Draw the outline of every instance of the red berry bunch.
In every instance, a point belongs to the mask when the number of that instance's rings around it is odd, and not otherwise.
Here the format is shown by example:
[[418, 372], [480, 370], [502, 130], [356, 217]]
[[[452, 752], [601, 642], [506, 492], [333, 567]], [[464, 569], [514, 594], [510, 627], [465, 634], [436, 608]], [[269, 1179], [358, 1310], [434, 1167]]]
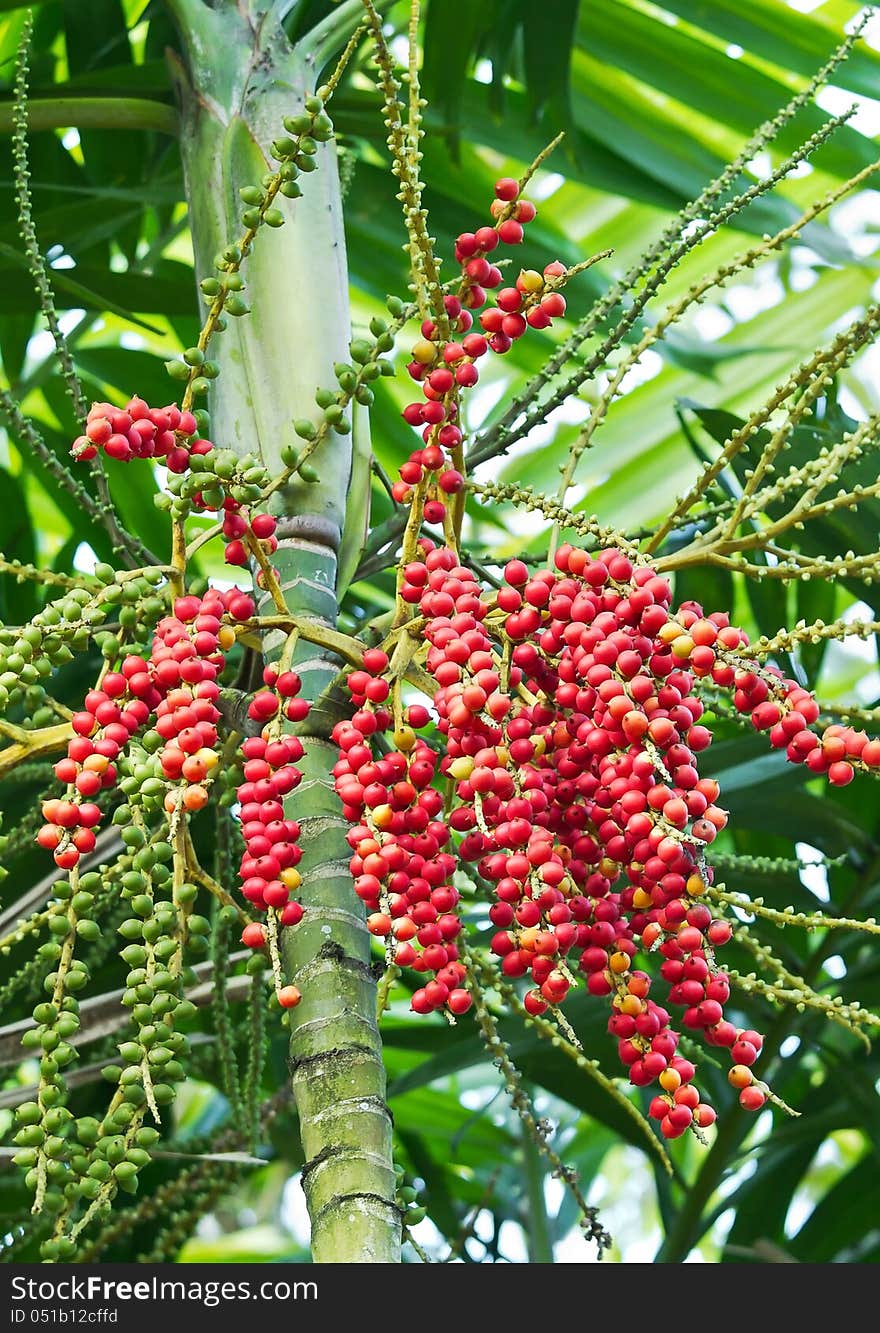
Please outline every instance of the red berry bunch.
[[173, 614], [157, 624], [151, 651], [152, 674], [165, 695], [156, 709], [155, 729], [165, 742], [158, 756], [164, 778], [177, 786], [169, 786], [164, 803], [169, 814], [180, 806], [191, 812], [203, 808], [209, 799], [204, 783], [220, 761], [216, 751], [220, 713], [215, 705], [220, 692], [216, 679], [225, 665], [225, 653], [236, 639], [231, 625], [221, 623], [225, 613], [233, 619], [247, 619], [254, 611], [253, 600], [237, 589], [225, 594], [210, 589], [203, 598], [187, 596], [176, 599]]
[[[389, 946], [389, 961], [435, 975], [412, 996], [412, 1008], [421, 1014], [443, 1009], [460, 1016], [470, 1008], [472, 998], [462, 986], [465, 973], [455, 942], [462, 926], [455, 909], [460, 895], [450, 881], [457, 862], [449, 850], [450, 832], [442, 817], [443, 799], [432, 783], [437, 769], [438, 753], [415, 732], [430, 723], [430, 713], [421, 705], [411, 705], [395, 727], [385, 703], [390, 687], [383, 675], [389, 664], [385, 652], [373, 649], [365, 651], [363, 670], [353, 671], [347, 680], [355, 711], [350, 721], [337, 724], [332, 736], [340, 747], [340, 758], [332, 771], [345, 816], [355, 824], [347, 836], [353, 853], [350, 864], [355, 890], [368, 909], [367, 927], [374, 936], [394, 938], [395, 946]], [[369, 743], [390, 731], [393, 749], [375, 756]]]
[[[294, 766], [304, 753], [300, 738], [282, 731], [282, 718], [299, 723], [308, 713], [308, 703], [299, 696], [302, 682], [295, 672], [267, 668], [264, 673], [264, 689], [255, 694], [249, 705], [249, 716], [261, 724], [261, 734], [247, 738], [242, 745], [244, 781], [238, 789], [241, 826], [246, 848], [240, 866], [243, 895], [257, 911], [270, 913], [279, 927], [296, 925], [303, 917], [303, 907], [292, 897], [302, 882], [296, 867], [303, 854], [298, 844], [300, 829], [297, 822], [284, 816], [283, 799], [299, 785], [302, 773]], [[248, 947], [263, 948], [268, 942], [267, 928], [260, 922], [246, 926], [241, 939]], [[298, 998], [291, 1003], [288, 987], [279, 989], [279, 999], [284, 1007], [293, 1007]]]
[[411, 378], [422, 385], [423, 401], [410, 403], [402, 411], [405, 421], [421, 432], [425, 447], [414, 451], [400, 469], [400, 481], [394, 484], [393, 495], [398, 502], [409, 503], [415, 486], [425, 486], [424, 519], [431, 524], [443, 522], [449, 497], [463, 490], [464, 475], [447, 455], [460, 448], [463, 433], [458, 422], [460, 393], [479, 382], [478, 361], [490, 350], [503, 355], [529, 327], [544, 328], [565, 311], [565, 300], [556, 288], [568, 274], [561, 262], [548, 265], [542, 274], [529, 270], [521, 272], [514, 287], [500, 291], [496, 304], [479, 315], [482, 332], [473, 331], [473, 312], [486, 304], [487, 290], [500, 287], [502, 271], [487, 258], [500, 244], [515, 245], [523, 241], [523, 227], [537, 215], [533, 204], [519, 198], [519, 183], [506, 177], [496, 183], [496, 196], [492, 208], [495, 223], [458, 236], [454, 253], [463, 270], [458, 294], [444, 296], [445, 311], [451, 332], [447, 339], [433, 319], [424, 320], [408, 368]]
[[[678, 1053], [680, 1027], [731, 1053], [731, 1080], [748, 1109], [763, 1106], [766, 1092], [750, 1071], [762, 1047], [760, 1033], [738, 1029], [723, 1016], [731, 986], [715, 955], [733, 934], [729, 922], [713, 915], [704, 899], [713, 879], [705, 851], [726, 823], [717, 782], [699, 775], [698, 756], [712, 741], [694, 685], [709, 674], [759, 726], [806, 729], [819, 713], [809, 693], [741, 655], [748, 641], [723, 612], [707, 615], [692, 602], [672, 613], [670, 585], [650, 568], [615, 548], [591, 554], [563, 544], [551, 569], [532, 574], [522, 560], [509, 561], [499, 590], [484, 590], [452, 549], [421, 538], [416, 557], [399, 570], [399, 600], [422, 617], [426, 669], [435, 681], [434, 713], [445, 751], [416, 738], [415, 729], [428, 723], [427, 709], [393, 725], [394, 673], [383, 650], [371, 650], [349, 680], [355, 715], [334, 732], [342, 753], [334, 772], [345, 815], [358, 823], [349, 836], [356, 890], [368, 905], [373, 933], [397, 938], [396, 962], [435, 969], [437, 936], [423, 933], [424, 921], [453, 938], [460, 926], [446, 895], [456, 861], [475, 863], [481, 880], [493, 888], [491, 947], [508, 979], [530, 978], [524, 1007], [535, 1016], [560, 1005], [577, 982], [610, 1003], [609, 1029], [635, 1086], [660, 1085], [650, 1109], [667, 1138], [710, 1125], [715, 1115], [694, 1086], [695, 1064]], [[810, 743], [827, 747], [828, 765], [861, 759], [870, 743], [832, 727]], [[443, 944], [459, 975], [447, 998], [430, 983], [412, 999], [417, 1012], [455, 1005], [464, 975], [447, 939]], [[454, 803], [444, 816], [432, 782], [436, 772], [454, 782]], [[374, 754], [369, 738], [391, 731], [393, 750]], [[659, 979], [637, 964], [656, 952]], [[652, 993], [658, 981], [668, 987], [662, 1005]], [[448, 961], [435, 980], [450, 985]]]
[[165, 802], [170, 810], [182, 799], [187, 810], [201, 809], [208, 797], [201, 783], [216, 765], [217, 711], [213, 704], [220, 690], [214, 681], [224, 663], [223, 653], [235, 639], [231, 625], [220, 623], [223, 615], [238, 621], [254, 614], [253, 600], [236, 588], [225, 593], [209, 590], [203, 598], [191, 596], [176, 599], [173, 616], [162, 619], [156, 628], [149, 660], [132, 654], [123, 658], [118, 671], [106, 672], [99, 687], [86, 694], [83, 710], [73, 715], [70, 723], [75, 734], [69, 743], [67, 756], [55, 765], [55, 775], [69, 787], [66, 796], [44, 802], [43, 813], [46, 823], [36, 837], [41, 846], [54, 852], [55, 861], [63, 870], [77, 866], [80, 855], [92, 851], [102, 812], [92, 798], [117, 783], [116, 761], [130, 739], [154, 718], [155, 728], [165, 743], [159, 755], [163, 773], [170, 781], [181, 782], [180, 794], [170, 791]]
[[[133, 396], [122, 410], [107, 403], [94, 403], [88, 412], [86, 434], [75, 440], [71, 451], [78, 460], [87, 460], [96, 456], [99, 449], [115, 461], [129, 462], [135, 459], [153, 459], [161, 461], [173, 474], [185, 474], [191, 467], [193, 456], [216, 455], [212, 441], [197, 438], [197, 420], [191, 411], [181, 411], [175, 404], [161, 409], [153, 409], [141, 398]], [[222, 532], [226, 540], [225, 557], [227, 564], [239, 567], [248, 565], [248, 551], [245, 539], [250, 537], [268, 558], [277, 549], [276, 520], [270, 513], [252, 511], [228, 491], [233, 477], [220, 477], [210, 471], [205, 478], [207, 484], [218, 484], [224, 493], [222, 504]], [[192, 498], [193, 507], [204, 510], [211, 507], [199, 490]]]
[[705, 619], [699, 606], [685, 604], [664, 632], [674, 654], [687, 662], [695, 677], [710, 677], [717, 686], [731, 690], [733, 703], [737, 711], [749, 716], [756, 730], [768, 732], [772, 747], [785, 750], [790, 762], [805, 764], [813, 773], [826, 775], [832, 785], [843, 786], [852, 781], [856, 770], [869, 771], [880, 767], [880, 741], [852, 728], [838, 724], [831, 724], [819, 732], [813, 728], [821, 710], [812, 695], [795, 681], [786, 678], [774, 665], [760, 666], [742, 651], [749, 646], [748, 634], [715, 615]]
[[135, 459], [159, 459], [171, 472], [182, 473], [188, 468], [191, 453], [208, 453], [213, 447], [210, 441], [195, 439], [198, 423], [190, 411], [182, 412], [175, 404], [158, 410], [150, 407], [144, 400], [135, 396], [121, 410], [108, 403], [93, 403], [87, 417], [86, 434], [75, 439], [71, 451], [78, 460], [88, 460], [95, 457], [99, 449], [109, 458], [121, 462], [129, 462]]

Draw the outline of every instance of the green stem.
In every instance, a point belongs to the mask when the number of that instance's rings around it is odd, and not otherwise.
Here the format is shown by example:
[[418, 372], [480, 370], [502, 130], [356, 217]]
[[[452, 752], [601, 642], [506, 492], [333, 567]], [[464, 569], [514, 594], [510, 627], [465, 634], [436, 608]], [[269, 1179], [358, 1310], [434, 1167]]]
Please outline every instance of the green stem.
[[546, 1206], [544, 1163], [529, 1133], [523, 1128], [521, 1139], [527, 1212], [524, 1228], [527, 1240], [529, 1263], [554, 1263], [553, 1246]]
[[[329, 735], [337, 716], [324, 704], [314, 708], [300, 729], [305, 747], [301, 783], [290, 801], [290, 815], [301, 823], [303, 920], [282, 937], [281, 953], [287, 978], [300, 986], [303, 1002], [289, 1013], [292, 1080], [305, 1158], [303, 1185], [312, 1222], [312, 1251], [315, 1262], [397, 1263], [400, 1257], [400, 1216], [395, 1200], [390, 1117], [385, 1100], [385, 1074], [376, 1019], [376, 983], [370, 967], [370, 941], [348, 869], [346, 831], [330, 774], [335, 756]], [[337, 172], [332, 145], [322, 145], [299, 200], [281, 202], [287, 225], [277, 231], [262, 231], [242, 270], [254, 313], [234, 321], [217, 340], [215, 356], [222, 370], [211, 391], [212, 435], [223, 445], [259, 454], [274, 475], [283, 471], [279, 450], [292, 439], [291, 420], [317, 416], [315, 390], [334, 383], [333, 363], [348, 360], [349, 323], [347, 275]], [[188, 42], [189, 72], [178, 76], [182, 99], [183, 148], [199, 278], [210, 275], [214, 255], [239, 233], [238, 190], [258, 182], [271, 165], [262, 148], [279, 136], [282, 119], [300, 111], [315, 82], [315, 54], [301, 46], [292, 50], [274, 15], [256, 0], [215, 10], [176, 0], [172, 4]], [[295, 479], [272, 495], [280, 543], [272, 559], [284, 601], [291, 615], [333, 630], [337, 616], [337, 558], [351, 466], [350, 439], [331, 433], [312, 459], [322, 479], [310, 486]], [[300, 633], [293, 661], [308, 699], [318, 699], [339, 670], [340, 658]], [[290, 627], [265, 630], [262, 647], [267, 661], [278, 661]], [[275, 604], [262, 593], [260, 612], [274, 614]]]
[[[176, 137], [178, 133], [178, 117], [173, 107], [155, 100], [142, 98], [92, 97], [71, 97], [67, 98], [31, 100], [28, 105], [28, 122], [30, 132], [44, 131], [70, 127], [85, 129], [143, 130], [155, 131]], [[13, 127], [13, 109], [8, 105], [0, 105], [0, 134], [9, 134]]]

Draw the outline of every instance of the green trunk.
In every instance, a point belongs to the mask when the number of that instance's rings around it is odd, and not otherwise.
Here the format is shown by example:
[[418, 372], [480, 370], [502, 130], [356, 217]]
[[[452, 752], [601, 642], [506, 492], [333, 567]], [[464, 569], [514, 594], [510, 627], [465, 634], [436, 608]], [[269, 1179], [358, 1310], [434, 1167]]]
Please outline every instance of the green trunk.
[[[291, 1012], [291, 1068], [306, 1163], [302, 1178], [312, 1221], [312, 1250], [316, 1262], [399, 1262], [400, 1220], [394, 1201], [390, 1116], [385, 1101], [385, 1076], [375, 1015], [376, 988], [369, 964], [369, 938], [347, 868], [348, 846], [330, 772], [335, 756], [327, 735], [333, 719], [314, 710], [306, 726], [303, 782], [291, 801], [291, 815], [302, 824], [304, 919], [282, 941], [286, 970], [303, 992], [302, 1004]], [[347, 359], [349, 324], [347, 273], [335, 153], [332, 144], [319, 148], [318, 170], [303, 179], [303, 199], [278, 202], [289, 219], [280, 230], [262, 229], [243, 271], [252, 314], [230, 322], [211, 350], [223, 369], [211, 396], [212, 429], [218, 444], [259, 454], [273, 471], [280, 471], [279, 448], [294, 441], [291, 422], [300, 416], [318, 419], [314, 391], [334, 385], [333, 362]], [[256, 183], [274, 165], [261, 150], [282, 133], [282, 117], [298, 112], [315, 84], [314, 58], [305, 50], [291, 48], [266, 0], [225, 0], [214, 9], [197, 0], [167, 0], [181, 27], [188, 56], [187, 72], [180, 75], [183, 149], [198, 277], [211, 274], [214, 255], [241, 233], [239, 188]], [[276, 498], [280, 544], [274, 561], [290, 612], [332, 625], [336, 618], [336, 567], [351, 464], [350, 436], [332, 436], [313, 460], [323, 479], [316, 485], [296, 485]], [[315, 698], [335, 675], [339, 663], [301, 642], [295, 660], [308, 698]], [[277, 635], [264, 644], [270, 660], [281, 651]]]

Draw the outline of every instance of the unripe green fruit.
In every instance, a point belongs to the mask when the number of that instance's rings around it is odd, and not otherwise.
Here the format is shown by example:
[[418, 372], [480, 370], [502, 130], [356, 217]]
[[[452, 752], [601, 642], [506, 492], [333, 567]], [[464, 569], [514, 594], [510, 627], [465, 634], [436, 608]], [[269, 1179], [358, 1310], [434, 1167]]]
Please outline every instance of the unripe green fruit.
[[145, 964], [148, 955], [142, 946], [135, 944], [131, 944], [121, 951], [120, 955], [124, 961], [132, 967], [139, 968]]
[[57, 1133], [62, 1130], [67, 1123], [73, 1119], [72, 1113], [65, 1106], [61, 1106], [50, 1109], [45, 1116], [43, 1122], [43, 1126], [46, 1131], [52, 1133]]
[[239, 191], [239, 196], [245, 204], [252, 206], [258, 206], [262, 203], [264, 196], [263, 192], [259, 187], [253, 186], [244, 186]]
[[36, 1148], [42, 1144], [44, 1137], [43, 1129], [37, 1124], [26, 1126], [17, 1132], [13, 1138], [13, 1142], [20, 1147]]
[[82, 920], [77, 923], [76, 930], [77, 935], [86, 941], [92, 943], [101, 938], [101, 929], [96, 921], [88, 920]]
[[131, 1041], [127, 1041], [120, 1044], [118, 1049], [122, 1058], [128, 1063], [135, 1063], [140, 1061], [143, 1055], [143, 1048], [139, 1043]]
[[38, 1124], [42, 1118], [42, 1113], [38, 1104], [32, 1101], [21, 1103], [15, 1110], [15, 1117], [21, 1124], [29, 1126], [30, 1125]]
[[77, 1138], [80, 1143], [87, 1147], [93, 1146], [97, 1142], [100, 1129], [99, 1122], [93, 1117], [81, 1117], [76, 1121], [75, 1132]]
[[101, 1071], [102, 1077], [108, 1082], [112, 1084], [117, 1084], [123, 1071], [120, 1066], [111, 1064], [103, 1067]]
[[311, 115], [304, 113], [300, 113], [291, 117], [286, 117], [283, 122], [285, 130], [291, 135], [298, 136], [308, 133], [312, 125], [312, 119]]

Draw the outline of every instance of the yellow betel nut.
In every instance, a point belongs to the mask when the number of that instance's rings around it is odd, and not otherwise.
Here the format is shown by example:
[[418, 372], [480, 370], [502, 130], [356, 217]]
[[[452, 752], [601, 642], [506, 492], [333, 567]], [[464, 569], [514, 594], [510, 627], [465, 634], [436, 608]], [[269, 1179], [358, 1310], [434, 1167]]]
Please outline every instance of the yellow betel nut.
[[672, 1068], [667, 1068], [662, 1071], [659, 1076], [658, 1081], [661, 1087], [668, 1093], [673, 1093], [678, 1089], [681, 1084], [681, 1076], [678, 1071]]
[[302, 877], [296, 868], [290, 867], [281, 871], [279, 878], [284, 885], [290, 890], [294, 891], [300, 887], [302, 883]]
[[413, 347], [412, 352], [413, 359], [419, 363], [425, 365], [431, 364], [435, 360], [438, 349], [435, 344], [426, 339], [418, 339]]
[[545, 281], [543, 275], [535, 270], [522, 270], [519, 276], [517, 283], [519, 290], [528, 293], [533, 293], [541, 291], [545, 285]]

